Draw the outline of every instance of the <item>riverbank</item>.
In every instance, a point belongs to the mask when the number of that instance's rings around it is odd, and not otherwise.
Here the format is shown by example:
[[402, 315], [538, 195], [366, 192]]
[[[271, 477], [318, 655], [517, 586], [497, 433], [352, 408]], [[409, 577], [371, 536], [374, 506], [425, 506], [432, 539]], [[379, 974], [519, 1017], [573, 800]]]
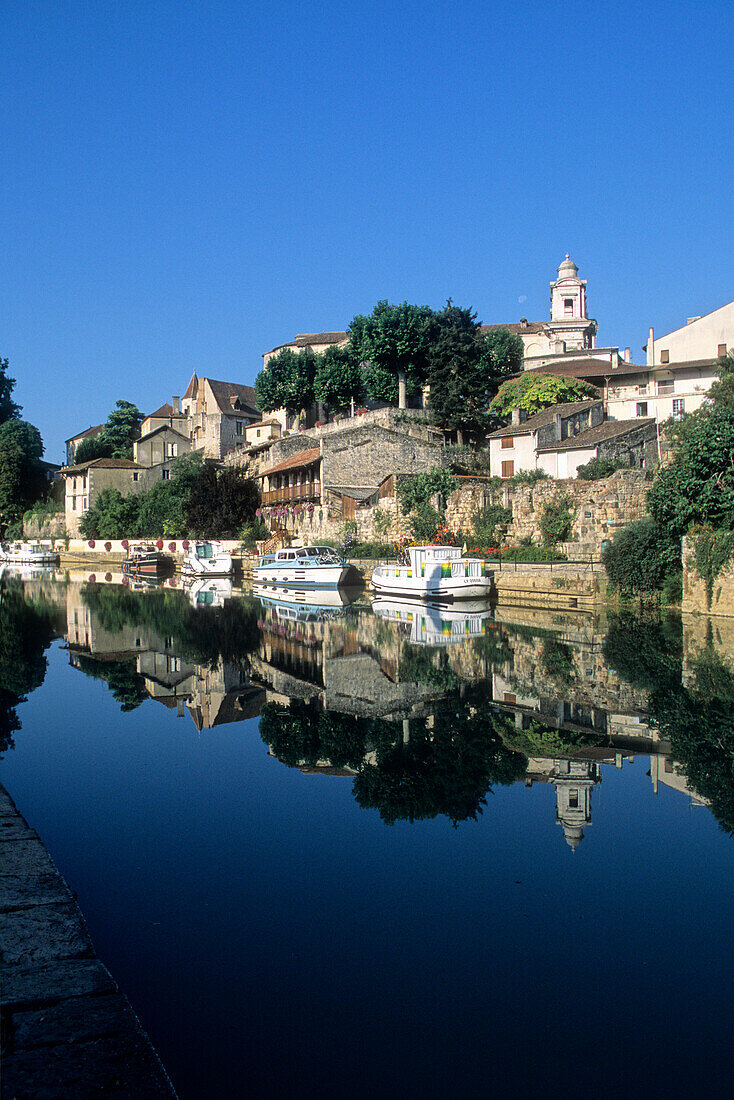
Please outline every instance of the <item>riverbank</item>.
[[53, 863], [37, 833], [27, 823], [4, 788], [0, 784], [0, 945], [3, 969], [1, 994], [3, 1067], [2, 1100], [38, 1097], [129, 1096], [176, 1098], [175, 1091], [151, 1043], [123, 993], [95, 953], [87, 926], [69, 888]]

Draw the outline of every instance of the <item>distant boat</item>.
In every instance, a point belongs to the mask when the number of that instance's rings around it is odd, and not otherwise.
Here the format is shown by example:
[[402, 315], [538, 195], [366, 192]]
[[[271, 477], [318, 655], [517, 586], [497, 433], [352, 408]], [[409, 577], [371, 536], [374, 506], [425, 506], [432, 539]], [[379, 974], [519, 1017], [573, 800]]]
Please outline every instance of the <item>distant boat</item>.
[[331, 546], [293, 546], [262, 556], [253, 571], [253, 581], [258, 584], [284, 586], [303, 591], [319, 588], [334, 588], [344, 584], [357, 583], [363, 578], [358, 570], [343, 559]]
[[164, 556], [152, 542], [142, 542], [131, 545], [128, 550], [127, 557], [121, 562], [122, 573], [130, 576], [151, 577], [157, 577], [165, 560]]
[[223, 549], [221, 542], [212, 540], [197, 540], [192, 542], [184, 557], [182, 565], [182, 573], [187, 576], [208, 577], [220, 577], [229, 576], [233, 571], [233, 562], [231, 554]]
[[58, 562], [59, 556], [54, 550], [51, 542], [43, 542], [39, 540], [15, 541], [8, 543], [0, 543], [0, 560], [9, 564], [26, 565], [52, 565]]
[[457, 547], [436, 545], [410, 546], [402, 554], [396, 565], [379, 565], [375, 567], [371, 580], [371, 589], [384, 595], [401, 594], [423, 598], [472, 598], [488, 596], [492, 579], [485, 576], [485, 562], [474, 558], [462, 558], [461, 548]]

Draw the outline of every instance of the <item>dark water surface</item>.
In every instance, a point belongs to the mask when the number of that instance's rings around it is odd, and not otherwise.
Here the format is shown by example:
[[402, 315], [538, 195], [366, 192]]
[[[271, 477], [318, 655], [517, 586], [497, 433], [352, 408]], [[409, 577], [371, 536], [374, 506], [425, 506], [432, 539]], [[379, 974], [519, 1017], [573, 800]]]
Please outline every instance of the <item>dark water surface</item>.
[[0, 610], [0, 703], [6, 742], [2, 780], [74, 889], [100, 956], [131, 1000], [182, 1097], [295, 1096], [633, 1095], [722, 1096], [732, 1094], [734, 850], [734, 658], [720, 624], [655, 618], [556, 616], [521, 611], [422, 612], [401, 605], [333, 607], [313, 616], [240, 597], [196, 609], [180, 592], [136, 594], [114, 586], [3, 582]]

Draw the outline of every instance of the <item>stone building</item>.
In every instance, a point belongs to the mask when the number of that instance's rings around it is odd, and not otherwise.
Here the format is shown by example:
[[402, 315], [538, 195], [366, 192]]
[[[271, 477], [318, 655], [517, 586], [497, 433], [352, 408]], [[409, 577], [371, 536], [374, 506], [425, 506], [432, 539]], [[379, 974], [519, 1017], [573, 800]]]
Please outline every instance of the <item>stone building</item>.
[[76, 450], [80, 443], [85, 439], [98, 437], [102, 432], [104, 428], [104, 424], [90, 427], [65, 441], [66, 457], [66, 466], [71, 465], [74, 461]]
[[199, 379], [194, 372], [182, 399], [181, 408], [186, 417], [193, 450], [203, 451], [206, 457], [220, 460], [244, 443], [246, 426], [261, 420], [261, 414], [257, 408], [254, 389], [250, 386], [204, 378]]
[[713, 360], [734, 350], [734, 300], [725, 305], [705, 315], [688, 318], [686, 325], [660, 337], [655, 338], [654, 329], [650, 327], [648, 341], [643, 349], [646, 353], [646, 364], [651, 367]]
[[133, 445], [133, 455], [135, 463], [149, 471], [146, 479], [148, 484], [161, 479], [166, 480], [170, 475], [171, 466], [179, 456], [190, 452], [192, 448], [191, 442], [188, 435], [168, 425], [164, 424], [141, 436]]
[[149, 475], [147, 470], [131, 460], [119, 458], [98, 458], [81, 464], [64, 467], [59, 473], [65, 482], [65, 519], [67, 535], [72, 538], [80, 537], [79, 525], [82, 517], [94, 503], [100, 492], [105, 489], [116, 489], [123, 495], [139, 492], [149, 487]]

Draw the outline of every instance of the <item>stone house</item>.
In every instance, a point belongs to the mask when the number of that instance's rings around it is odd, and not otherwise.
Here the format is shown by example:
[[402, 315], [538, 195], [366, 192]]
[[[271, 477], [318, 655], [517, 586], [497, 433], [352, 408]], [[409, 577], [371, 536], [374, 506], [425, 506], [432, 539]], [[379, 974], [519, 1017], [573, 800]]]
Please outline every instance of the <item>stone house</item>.
[[159, 427], [171, 427], [181, 434], [188, 436], [189, 432], [187, 415], [182, 411], [180, 397], [174, 396], [171, 404], [165, 402], [159, 409], [145, 417], [141, 424], [141, 438]]
[[123, 495], [140, 492], [149, 487], [149, 471], [130, 460], [118, 458], [98, 458], [85, 463], [61, 468], [60, 475], [65, 480], [65, 519], [67, 535], [72, 538], [80, 537], [79, 523], [82, 517], [94, 504], [96, 499], [101, 491], [108, 488], [116, 489]]
[[199, 379], [194, 372], [181, 402], [181, 409], [186, 416], [193, 450], [203, 451], [206, 457], [220, 460], [244, 443], [246, 427], [262, 419], [256, 404], [255, 391], [251, 386], [205, 378]]
[[282, 431], [282, 426], [279, 420], [275, 418], [260, 420], [250, 424], [245, 427], [245, 446], [258, 446], [269, 441], [280, 438]]
[[166, 480], [170, 475], [170, 469], [178, 456], [191, 452], [192, 448], [191, 442], [188, 436], [167, 424], [163, 424], [141, 436], [133, 445], [133, 455], [135, 463], [148, 471], [147, 480], [148, 484], [160, 479]]
[[536, 470], [539, 466], [538, 459], [538, 449], [553, 443], [559, 443], [603, 422], [604, 418], [603, 408], [601, 400], [590, 400], [560, 404], [543, 410], [529, 417], [520, 409], [513, 410], [511, 423], [489, 434], [490, 464], [491, 476], [510, 477], [519, 472]]

